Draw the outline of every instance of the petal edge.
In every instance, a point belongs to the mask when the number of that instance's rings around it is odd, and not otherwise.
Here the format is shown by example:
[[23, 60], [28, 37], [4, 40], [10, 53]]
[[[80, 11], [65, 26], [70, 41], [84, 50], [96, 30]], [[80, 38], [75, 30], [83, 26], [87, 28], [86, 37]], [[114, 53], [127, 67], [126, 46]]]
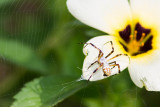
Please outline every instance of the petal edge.
[[104, 32], [106, 32], [110, 34], [114, 34], [115, 32], [115, 30], [121, 29], [126, 27], [126, 26], [131, 19], [131, 14], [130, 7], [128, 1], [129, 0], [67, 0], [67, 6], [69, 10], [72, 14], [74, 16], [81, 21], [86, 24], [90, 26], [100, 30]]

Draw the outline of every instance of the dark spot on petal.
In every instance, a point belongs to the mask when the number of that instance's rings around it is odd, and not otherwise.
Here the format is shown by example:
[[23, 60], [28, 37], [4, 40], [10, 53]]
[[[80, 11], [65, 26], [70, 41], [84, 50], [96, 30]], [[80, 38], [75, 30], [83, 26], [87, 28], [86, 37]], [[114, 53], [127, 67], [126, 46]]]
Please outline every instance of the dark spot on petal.
[[120, 35], [122, 39], [123, 39], [127, 42], [129, 42], [129, 37], [131, 33], [131, 26], [129, 24], [124, 30], [119, 32]]
[[144, 34], [147, 35], [152, 31], [149, 29], [145, 29], [145, 28], [140, 25], [142, 24], [137, 23], [135, 27], [135, 31], [137, 31], [137, 38], [135, 39], [140, 40], [141, 36], [142, 38], [142, 33], [146, 33]]
[[148, 51], [152, 49], [152, 45], [150, 44], [152, 44], [153, 36], [151, 36], [146, 42], [142, 48], [141, 46], [140, 52], [143, 53]]

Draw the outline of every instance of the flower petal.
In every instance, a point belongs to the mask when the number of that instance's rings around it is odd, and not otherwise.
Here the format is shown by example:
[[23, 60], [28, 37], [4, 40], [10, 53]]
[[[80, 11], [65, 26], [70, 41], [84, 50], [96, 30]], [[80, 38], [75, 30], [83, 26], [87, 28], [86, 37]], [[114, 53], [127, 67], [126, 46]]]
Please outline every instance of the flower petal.
[[154, 37], [153, 39], [155, 39], [152, 41], [155, 41], [153, 45], [155, 46], [153, 47], [159, 48], [160, 46], [159, 42], [160, 38], [160, 19], [159, 21], [160, 17], [160, 11], [159, 13], [160, 7], [160, 0], [130, 0], [131, 4], [131, 7], [134, 21], [135, 21], [136, 24], [137, 22], [137, 21], [146, 28], [148, 28], [152, 30], [152, 33]]
[[160, 51], [153, 51], [153, 52], [149, 54], [144, 57], [135, 58], [131, 58], [131, 60], [130, 64], [128, 68], [129, 68], [129, 72], [131, 77], [133, 81], [137, 86], [142, 88], [144, 85], [145, 87], [148, 91], [160, 91], [160, 58], [159, 54], [160, 56]]
[[[97, 49], [91, 45], [84, 45], [84, 47], [83, 51], [86, 56], [86, 57], [83, 64], [83, 79], [93, 81], [100, 80], [106, 78], [106, 75], [105, 77], [101, 66], [100, 68], [97, 72], [93, 74], [94, 70], [100, 66], [98, 63], [93, 64], [88, 70], [88, 68], [92, 63], [98, 60], [98, 56], [99, 52], [98, 49]], [[120, 45], [114, 37], [110, 36], [98, 36], [100, 37], [96, 37], [88, 41], [87, 43], [91, 43], [101, 50], [104, 54], [103, 56], [105, 57], [106, 56], [112, 51], [112, 46], [110, 42], [108, 41], [112, 41], [113, 45], [114, 51], [107, 59], [106, 57], [106, 61], [111, 58], [117, 55], [118, 54], [122, 54], [123, 52], [122, 46]], [[129, 57], [123, 55], [109, 61], [107, 62], [109, 63], [115, 61], [116, 61], [116, 63], [120, 65], [120, 70], [122, 71], [128, 66], [129, 62]], [[115, 68], [111, 70], [111, 76], [117, 74], [118, 74], [118, 67], [115, 67]], [[92, 76], [90, 79], [91, 74]]]
[[131, 21], [131, 16], [130, 7], [128, 3], [128, 0], [67, 0], [67, 5], [70, 12], [78, 19], [84, 23], [95, 28], [108, 33], [113, 34], [115, 30], [119, 30], [119, 31], [124, 28], [125, 28], [127, 24]]
[[160, 1], [158, 0], [130, 0], [131, 4], [131, 6], [133, 17], [137, 19], [138, 18], [142, 23], [146, 24], [150, 24], [154, 25], [152, 24], [158, 24], [156, 23], [157, 21], [159, 25], [160, 23], [159, 19], [160, 17], [160, 12], [159, 14], [160, 5]]

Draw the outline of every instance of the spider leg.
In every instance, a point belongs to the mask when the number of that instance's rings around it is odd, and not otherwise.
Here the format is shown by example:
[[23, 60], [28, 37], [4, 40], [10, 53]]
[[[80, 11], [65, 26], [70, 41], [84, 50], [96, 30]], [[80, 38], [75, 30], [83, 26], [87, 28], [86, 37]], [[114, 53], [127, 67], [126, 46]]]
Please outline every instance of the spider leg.
[[112, 64], [116, 64], [116, 61], [115, 61], [108, 63], [109, 65]]
[[87, 45], [84, 46], [84, 48], [88, 45], [90, 45], [97, 49], [99, 52], [98, 58], [101, 56], [103, 56], [103, 52], [97, 47], [95, 45], [91, 43], [83, 43]]
[[[110, 62], [109, 65], [112, 64], [116, 64], [116, 61], [112, 61], [114, 62]], [[111, 69], [115, 68], [115, 67], [114, 65]]]
[[100, 63], [97, 61], [93, 62], [88, 68], [88, 69], [93, 65], [96, 63]]
[[108, 61], [109, 61], [120, 56], [129, 56], [126, 54], [117, 54], [117, 55], [107, 60]]
[[111, 43], [112, 49], [112, 50], [105, 58], [109, 57], [114, 51], [113, 43], [114, 42], [110, 41], [104, 44], [104, 45], [108, 43]]
[[118, 64], [114, 64], [109, 66], [115, 66], [113, 67], [117, 66], [118, 68], [118, 72], [120, 73], [121, 72], [120, 69], [120, 65]]
[[99, 69], [99, 68], [103, 66], [101, 64], [99, 67], [94, 70], [92, 74], [89, 78], [88, 81], [90, 80], [94, 73], [96, 73]]

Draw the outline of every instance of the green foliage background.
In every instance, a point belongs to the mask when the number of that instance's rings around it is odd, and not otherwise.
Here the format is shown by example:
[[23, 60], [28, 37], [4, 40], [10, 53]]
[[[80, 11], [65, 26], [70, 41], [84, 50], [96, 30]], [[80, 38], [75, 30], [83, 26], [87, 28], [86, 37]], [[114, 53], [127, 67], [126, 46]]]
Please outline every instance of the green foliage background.
[[74, 81], [81, 77], [81, 70], [84, 58], [82, 51], [82, 45], [76, 44], [78, 43], [85, 42], [93, 37], [103, 35], [104, 33], [89, 27], [83, 24], [77, 20], [68, 12], [65, 0], [0, 0], [0, 107], [49, 107], [53, 106], [58, 107], [152, 107], [159, 107], [160, 94], [155, 92], [148, 92], [144, 89], [140, 89], [134, 85], [130, 78], [127, 69], [119, 75], [101, 81], [90, 83], [83, 81]]

